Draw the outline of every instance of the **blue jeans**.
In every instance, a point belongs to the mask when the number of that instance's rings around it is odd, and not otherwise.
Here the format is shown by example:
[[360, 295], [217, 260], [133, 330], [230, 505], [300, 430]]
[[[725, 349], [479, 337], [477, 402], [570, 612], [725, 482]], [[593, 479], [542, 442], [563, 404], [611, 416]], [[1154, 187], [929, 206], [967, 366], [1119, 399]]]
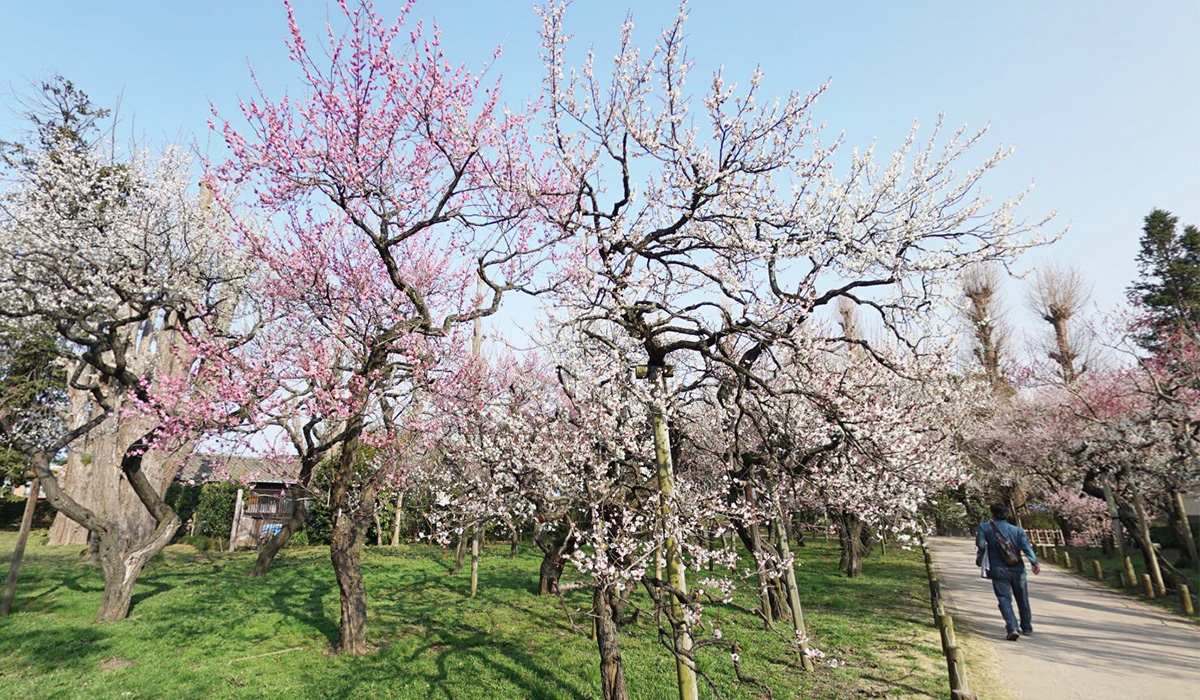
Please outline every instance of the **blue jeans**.
[[[1006, 632], [1011, 633], [1019, 630], [1026, 632], [1032, 631], [1032, 619], [1026, 582], [1026, 574], [1024, 568], [1019, 569], [1004, 567], [999, 567], [991, 570], [991, 579], [994, 592], [998, 600], [1000, 611], [1005, 621]], [[1014, 614], [1012, 600], [1015, 596], [1020, 618], [1020, 624]]]

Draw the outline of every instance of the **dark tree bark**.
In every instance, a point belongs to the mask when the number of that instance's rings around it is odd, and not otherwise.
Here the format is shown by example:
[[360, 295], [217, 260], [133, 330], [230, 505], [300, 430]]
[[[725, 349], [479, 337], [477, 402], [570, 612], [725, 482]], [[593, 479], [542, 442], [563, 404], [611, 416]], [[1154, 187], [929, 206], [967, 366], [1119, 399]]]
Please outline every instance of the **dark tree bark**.
[[154, 530], [145, 538], [133, 540], [120, 522], [103, 518], [68, 495], [62, 488], [49, 467], [52, 454], [44, 452], [31, 454], [31, 462], [51, 505], [98, 536], [100, 561], [105, 584], [96, 620], [103, 622], [120, 620], [127, 616], [131, 603], [133, 585], [147, 564], [168, 544], [181, 523], [179, 517], [160, 495], [156, 487], [142, 470], [142, 461], [148, 445], [153, 443], [155, 431], [151, 431], [126, 448], [120, 465], [125, 478], [156, 523]]
[[539, 595], [555, 594], [559, 591], [557, 587], [567, 558], [576, 548], [576, 542], [574, 536], [569, 533], [561, 537], [547, 541], [543, 536], [547, 523], [539, 523], [535, 529], [534, 540], [543, 553], [543, 559], [539, 568], [539, 582], [538, 587]]
[[[300, 498], [295, 498], [292, 514], [279, 531], [262, 544], [254, 565], [248, 573], [248, 577], [260, 577], [268, 572], [275, 558], [290, 540], [293, 535], [303, 527], [307, 515], [304, 503]], [[297, 477], [297, 493], [308, 489], [314, 469], [324, 451], [307, 453], [301, 457], [300, 471]]]
[[1178, 489], [1172, 489], [1168, 495], [1168, 503], [1165, 509], [1168, 514], [1169, 523], [1177, 541], [1181, 543], [1180, 559], [1177, 565], [1181, 568], [1200, 568], [1200, 556], [1197, 551], [1197, 545], [1193, 535], [1184, 505], [1182, 491]]
[[456, 547], [455, 565], [451, 573], [456, 575], [462, 572], [465, 560], [466, 549], [468, 538], [467, 530], [464, 528], [458, 539]]
[[336, 651], [341, 654], [364, 655], [371, 651], [366, 639], [366, 592], [361, 570], [361, 556], [373, 509], [366, 506], [375, 504], [376, 486], [369, 479], [358, 494], [357, 503], [351, 501], [351, 488], [355, 481], [355, 468], [363, 421], [362, 416], [354, 416], [348, 421], [345, 439], [330, 490], [330, 500], [333, 519], [330, 554], [340, 593], [341, 616]]
[[838, 568], [852, 578], [862, 575], [862, 535], [863, 523], [856, 515], [843, 511], [839, 517], [839, 541], [841, 549], [841, 558]]
[[261, 545], [256, 561], [247, 575], [251, 577], [260, 577], [266, 574], [269, 570], [279, 552], [284, 548], [291, 538], [304, 524], [307, 514], [303, 502], [297, 498], [294, 504], [292, 513], [279, 531], [268, 539]]
[[624, 675], [622, 659], [618, 644], [618, 627], [615, 607], [607, 591], [597, 588], [594, 592], [593, 598], [594, 604], [593, 611], [596, 627], [596, 638], [600, 659], [600, 673], [604, 700], [629, 700]]

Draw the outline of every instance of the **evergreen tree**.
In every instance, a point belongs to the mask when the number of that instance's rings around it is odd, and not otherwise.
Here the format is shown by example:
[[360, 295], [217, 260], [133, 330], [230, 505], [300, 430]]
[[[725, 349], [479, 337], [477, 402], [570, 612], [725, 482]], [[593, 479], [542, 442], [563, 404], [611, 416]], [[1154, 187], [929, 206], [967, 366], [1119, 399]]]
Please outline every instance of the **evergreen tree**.
[[1200, 325], [1200, 229], [1191, 224], [1178, 231], [1178, 218], [1161, 209], [1155, 209], [1145, 219], [1140, 252], [1137, 258], [1141, 278], [1128, 289], [1129, 298], [1142, 309], [1146, 323], [1138, 338], [1140, 345], [1153, 352], [1160, 350], [1165, 339], [1178, 332], [1194, 332]]

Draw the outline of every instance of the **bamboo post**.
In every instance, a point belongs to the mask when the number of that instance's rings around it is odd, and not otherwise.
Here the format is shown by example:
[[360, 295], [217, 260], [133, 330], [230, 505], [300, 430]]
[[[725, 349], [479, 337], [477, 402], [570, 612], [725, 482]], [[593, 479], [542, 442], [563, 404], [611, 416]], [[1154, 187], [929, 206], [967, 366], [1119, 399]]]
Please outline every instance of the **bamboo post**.
[[474, 531], [471, 543], [471, 563], [470, 586], [470, 598], [476, 597], [478, 585], [479, 560], [483, 525], [478, 525]]
[[1195, 614], [1194, 606], [1193, 605], [1189, 588], [1186, 584], [1181, 584], [1179, 588], [1179, 593], [1182, 613], [1187, 616], [1190, 616]]
[[400, 543], [400, 539], [404, 494], [404, 489], [398, 489], [396, 504], [396, 508], [391, 541], [391, 546], [398, 546]]
[[1154, 582], [1150, 574], [1142, 574], [1142, 581], [1147, 598], [1152, 599], [1156, 598]]
[[1102, 565], [1099, 560], [1093, 560], [1092, 562], [1093, 570], [1095, 578], [1099, 581], [1103, 581], [1105, 577]]
[[231, 552], [235, 551], [239, 531], [240, 523], [244, 507], [243, 495], [244, 491], [240, 487], [237, 491], [235, 509], [230, 534], [228, 551]]
[[1125, 587], [1136, 587], [1138, 580], [1134, 570], [1131, 558], [1129, 556], [1125, 556], [1123, 561], [1125, 578]]
[[[674, 472], [669, 434], [666, 417], [667, 389], [667, 367], [659, 365], [648, 365], [647, 372], [653, 384], [650, 414], [655, 446], [660, 512], [664, 527], [672, 515], [674, 492]], [[680, 700], [698, 700], [698, 689], [696, 672], [685, 657], [690, 656], [693, 645], [692, 635], [679, 602], [674, 594], [665, 594], [674, 618], [679, 621], [674, 631], [678, 687]], [[666, 572], [668, 583], [683, 595], [687, 595], [686, 568], [682, 560], [681, 546], [673, 533], [668, 533], [664, 543]]]
[[[785, 567], [784, 576], [792, 618], [793, 628], [801, 655], [802, 667], [807, 671], [814, 671], [814, 664], [809, 651], [807, 632], [803, 617], [794, 567], [794, 563], [790, 563]], [[780, 554], [785, 561], [791, 558], [790, 544], [779, 497], [777, 491], [772, 494], [777, 514], [774, 522], [776, 539]]]
[[40, 490], [40, 482], [36, 474], [32, 479], [31, 487], [28, 493], [17, 540], [11, 559], [10, 568], [2, 600], [0, 600], [0, 616], [8, 615], [15, 595], [16, 586], [26, 546], [30, 532]]

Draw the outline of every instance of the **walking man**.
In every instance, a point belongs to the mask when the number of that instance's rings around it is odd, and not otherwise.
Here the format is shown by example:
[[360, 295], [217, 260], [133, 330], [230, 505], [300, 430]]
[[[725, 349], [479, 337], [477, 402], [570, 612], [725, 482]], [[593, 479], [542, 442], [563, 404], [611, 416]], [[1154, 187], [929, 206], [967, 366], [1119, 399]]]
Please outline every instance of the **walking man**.
[[[1032, 634], [1032, 619], [1028, 595], [1025, 567], [1019, 553], [1024, 552], [1035, 575], [1040, 574], [1040, 568], [1035, 554], [1023, 529], [1008, 522], [1010, 511], [1004, 504], [997, 503], [990, 506], [992, 520], [981, 524], [978, 530], [976, 542], [978, 552], [977, 563], [987, 559], [987, 577], [991, 579], [994, 592], [998, 600], [1000, 610], [1005, 622], [1006, 640], [1017, 641], [1022, 634], [1027, 635]], [[1019, 621], [1013, 610], [1013, 599], [1015, 595], [1019, 616]]]

